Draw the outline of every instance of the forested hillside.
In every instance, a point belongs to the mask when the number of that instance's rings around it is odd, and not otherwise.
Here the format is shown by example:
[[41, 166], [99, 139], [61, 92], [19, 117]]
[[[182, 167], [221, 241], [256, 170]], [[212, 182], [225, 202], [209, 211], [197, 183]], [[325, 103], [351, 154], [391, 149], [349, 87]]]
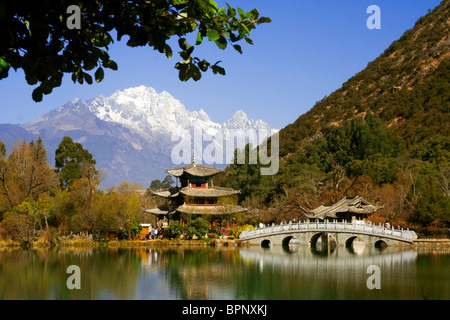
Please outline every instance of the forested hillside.
[[323, 203], [331, 203], [343, 196], [361, 195], [368, 200], [385, 206], [372, 218], [378, 222], [391, 221], [404, 226], [412, 226], [427, 234], [445, 233], [450, 224], [450, 61], [450, 1], [446, 0], [434, 10], [418, 20], [413, 29], [407, 31], [380, 56], [329, 96], [316, 103], [311, 110], [280, 131], [280, 172], [274, 176], [259, 176], [258, 165], [231, 165], [221, 179], [221, 183], [242, 190], [241, 201], [250, 208], [249, 218], [270, 222], [301, 216], [305, 210], [314, 208]]

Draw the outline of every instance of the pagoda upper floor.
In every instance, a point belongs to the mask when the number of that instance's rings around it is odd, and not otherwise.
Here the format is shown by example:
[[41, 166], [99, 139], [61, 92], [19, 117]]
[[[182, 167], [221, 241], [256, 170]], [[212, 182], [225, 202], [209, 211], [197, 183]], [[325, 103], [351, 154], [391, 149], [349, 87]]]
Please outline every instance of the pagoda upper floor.
[[166, 172], [180, 180], [181, 188], [209, 188], [213, 187], [212, 177], [224, 171], [210, 166], [193, 163], [188, 165], [180, 167], [176, 167], [171, 169], [165, 169]]

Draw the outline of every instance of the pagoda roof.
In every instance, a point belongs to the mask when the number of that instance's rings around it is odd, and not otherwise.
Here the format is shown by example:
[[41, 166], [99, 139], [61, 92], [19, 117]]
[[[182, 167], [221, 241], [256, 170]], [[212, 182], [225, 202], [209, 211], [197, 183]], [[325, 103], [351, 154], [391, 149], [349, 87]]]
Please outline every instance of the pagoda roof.
[[170, 197], [173, 198], [177, 197], [179, 194], [179, 189], [177, 188], [170, 188], [168, 189], [160, 189], [155, 191], [151, 191], [153, 195], [155, 195], [166, 198]]
[[229, 188], [218, 187], [200, 188], [193, 188], [185, 187], [181, 189], [179, 188], [160, 189], [152, 192], [152, 194], [158, 196], [166, 198], [175, 198], [182, 194], [188, 196], [204, 198], [218, 197], [222, 197], [234, 195], [240, 193], [240, 191]]
[[157, 215], [163, 215], [172, 214], [176, 212], [176, 207], [162, 206], [158, 206], [158, 207], [144, 210], [149, 213], [151, 213]]
[[176, 209], [178, 212], [186, 214], [198, 214], [205, 215], [203, 214], [220, 215], [224, 215], [247, 211], [247, 209], [241, 206], [237, 205], [189, 205], [183, 204]]
[[185, 187], [180, 190], [180, 193], [187, 196], [198, 197], [220, 197], [229, 196], [237, 194], [241, 193], [240, 192], [239, 190], [235, 190], [228, 188], [215, 187], [205, 188], [191, 188]]
[[314, 209], [305, 214], [309, 218], [321, 219], [328, 218], [338, 218], [337, 214], [340, 213], [370, 214], [384, 207], [372, 204], [359, 196], [353, 197], [344, 197], [339, 201], [332, 205], [322, 205]]
[[166, 172], [176, 177], [180, 177], [185, 173], [192, 176], [202, 177], [206, 177], [215, 175], [223, 171], [223, 170], [213, 167], [205, 165], [197, 164], [193, 163], [185, 166], [172, 168], [173, 169], [165, 169]]

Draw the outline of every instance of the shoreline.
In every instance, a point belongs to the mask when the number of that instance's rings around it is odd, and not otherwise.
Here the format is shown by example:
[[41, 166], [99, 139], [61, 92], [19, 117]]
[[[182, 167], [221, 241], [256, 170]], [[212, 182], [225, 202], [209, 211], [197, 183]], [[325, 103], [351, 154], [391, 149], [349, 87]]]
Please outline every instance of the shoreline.
[[79, 247], [89, 247], [96, 248], [109, 247], [113, 248], [122, 247], [127, 248], [161, 246], [201, 246], [205, 247], [209, 246], [213, 247], [222, 246], [241, 246], [242, 242], [238, 240], [220, 239], [185, 240], [181, 239], [158, 239], [141, 241], [143, 240], [100, 240], [78, 239], [63, 239], [65, 240], [60, 240], [55, 244], [52, 245], [48, 242], [37, 240], [27, 247], [22, 246], [19, 241], [9, 240], [0, 240], [0, 248], [24, 248], [35, 249]]
[[[245, 246], [242, 241], [235, 239], [214, 239], [194, 240], [172, 239], [138, 240], [99, 240], [77, 239], [66, 239], [58, 241], [57, 244], [51, 245], [47, 242], [38, 240], [33, 242], [31, 246], [25, 248], [37, 248], [41, 249], [50, 248], [85, 247], [99, 248], [106, 247], [114, 248], [121, 247], [126, 248], [162, 246], [201, 246], [205, 247], [209, 246], [214, 247], [222, 246], [235, 247]], [[429, 239], [415, 239], [410, 246], [415, 248], [450, 247], [450, 239]], [[20, 242], [11, 240], [0, 240], [0, 248], [24, 248]]]

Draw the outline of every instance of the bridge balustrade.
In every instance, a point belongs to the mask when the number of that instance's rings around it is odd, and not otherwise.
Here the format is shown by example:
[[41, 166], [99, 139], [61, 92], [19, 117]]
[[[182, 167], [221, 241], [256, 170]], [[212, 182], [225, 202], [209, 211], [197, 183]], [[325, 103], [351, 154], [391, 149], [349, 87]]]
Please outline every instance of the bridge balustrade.
[[331, 221], [325, 221], [322, 222], [318, 221], [304, 221], [296, 223], [288, 223], [286, 224], [265, 226], [262, 228], [257, 228], [253, 230], [247, 230], [242, 232], [239, 239], [243, 239], [260, 235], [271, 235], [291, 231], [331, 231], [335, 230], [360, 232], [377, 235], [382, 235], [408, 239], [413, 239], [417, 237], [414, 231], [412, 231], [401, 229], [387, 228], [381, 225], [376, 225], [372, 223], [361, 222]]

